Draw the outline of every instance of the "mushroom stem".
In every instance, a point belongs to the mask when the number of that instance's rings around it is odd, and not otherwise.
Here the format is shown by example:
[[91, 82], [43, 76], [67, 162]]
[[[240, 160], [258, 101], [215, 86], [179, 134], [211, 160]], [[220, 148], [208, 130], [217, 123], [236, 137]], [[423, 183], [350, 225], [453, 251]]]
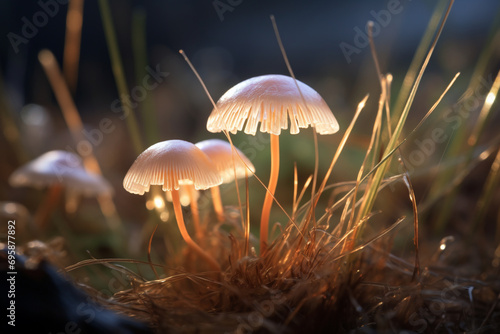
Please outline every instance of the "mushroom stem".
[[194, 225], [195, 233], [198, 240], [202, 240], [203, 236], [200, 225], [199, 211], [198, 207], [197, 202], [194, 185], [186, 185], [190, 202], [190, 207]]
[[48, 191], [44, 199], [38, 208], [35, 214], [34, 219], [35, 225], [41, 230], [45, 230], [47, 226], [47, 223], [51, 215], [58, 203], [62, 192], [62, 187], [60, 184], [56, 184], [51, 186]]
[[279, 174], [279, 165], [280, 161], [279, 152], [279, 135], [270, 134], [271, 156], [271, 169], [269, 182], [268, 186], [268, 190], [266, 193], [261, 216], [260, 237], [260, 246], [261, 254], [264, 252], [267, 246], [268, 236], [268, 232], [269, 218], [271, 209], [273, 202]]
[[183, 238], [188, 245], [192, 249], [208, 262], [208, 263], [214, 270], [219, 271], [221, 270], [220, 266], [215, 260], [215, 259], [205, 252], [199, 245], [195, 243], [189, 235], [185, 226], [179, 197], [178, 190], [173, 189], [171, 191], [173, 207], [174, 207], [174, 213], [176, 218], [177, 224]]
[[219, 222], [223, 222], [225, 219], [223, 207], [221, 199], [220, 191], [219, 186], [215, 186], [211, 188], [210, 188], [212, 199], [213, 205]]

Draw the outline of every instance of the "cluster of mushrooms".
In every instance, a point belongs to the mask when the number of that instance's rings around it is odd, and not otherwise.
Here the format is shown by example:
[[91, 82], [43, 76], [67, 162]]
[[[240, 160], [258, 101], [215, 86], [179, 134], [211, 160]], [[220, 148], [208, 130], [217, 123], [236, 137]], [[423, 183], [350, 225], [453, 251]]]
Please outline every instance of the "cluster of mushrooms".
[[[281, 130], [290, 128], [290, 134], [297, 134], [300, 128], [313, 127], [318, 134], [331, 134], [337, 132], [339, 128], [338, 123], [325, 101], [314, 89], [292, 77], [281, 75], [264, 75], [245, 80], [231, 88], [220, 98], [208, 119], [207, 130], [214, 133], [223, 132], [229, 137], [229, 133], [235, 133], [243, 130], [246, 134], [255, 135], [260, 122], [260, 132], [270, 133], [271, 157], [271, 172], [262, 209], [260, 231], [260, 247], [261, 253], [267, 249], [269, 218], [279, 175], [279, 137]], [[168, 140], [154, 144], [140, 154], [130, 168], [123, 181], [124, 188], [131, 193], [142, 195], [150, 190], [150, 185], [161, 185], [163, 190], [170, 194], [178, 227], [184, 240], [191, 249], [204, 259], [216, 272], [221, 270], [219, 263], [207, 253], [192, 239], [187, 230], [183, 218], [179, 195], [180, 187], [186, 187], [191, 200], [192, 211], [194, 204], [196, 210], [196, 199], [193, 195], [195, 190], [211, 189], [213, 204], [219, 220], [224, 220], [223, 208], [220, 198], [218, 186], [246, 175], [252, 175], [255, 171], [254, 167], [247, 157], [228, 142], [216, 139], [211, 139], [194, 144], [181, 140]], [[193, 213], [195, 234], [200, 232], [199, 218]]]
[[[279, 137], [281, 130], [290, 127], [290, 134], [297, 134], [300, 128], [313, 127], [318, 134], [331, 134], [338, 131], [339, 125], [326, 103], [318, 93], [307, 85], [291, 77], [282, 75], [263, 75], [246, 80], [234, 86], [220, 98], [208, 119], [207, 130], [214, 133], [224, 132], [229, 139], [229, 133], [235, 133], [242, 130], [249, 135], [255, 135], [260, 122], [260, 132], [270, 133], [271, 159], [271, 171], [261, 215], [260, 228], [260, 247], [261, 253], [265, 251], [268, 243], [269, 218], [279, 175]], [[130, 193], [142, 195], [150, 190], [150, 185], [160, 185], [172, 202], [178, 227], [184, 240], [191, 249], [205, 259], [214, 270], [220, 271], [220, 266], [217, 261], [203, 250], [190, 236], [184, 222], [180, 200], [179, 191], [187, 192], [192, 212], [194, 229], [198, 239], [202, 238], [197, 206], [197, 191], [211, 189], [213, 205], [219, 222], [225, 219], [218, 185], [254, 174], [255, 170], [253, 165], [243, 153], [228, 142], [217, 139], [210, 139], [194, 144], [181, 140], [168, 140], [154, 144], [140, 154], [130, 168], [123, 181], [124, 188]], [[112, 196], [113, 190], [110, 184], [102, 176], [86, 171], [80, 157], [72, 153], [63, 151], [50, 151], [16, 170], [9, 178], [10, 184], [15, 187], [28, 186], [39, 188], [48, 188], [46, 201], [42, 202], [35, 216], [35, 224], [43, 230], [64, 188], [67, 195], [66, 205], [67, 211], [75, 211], [78, 196]]]

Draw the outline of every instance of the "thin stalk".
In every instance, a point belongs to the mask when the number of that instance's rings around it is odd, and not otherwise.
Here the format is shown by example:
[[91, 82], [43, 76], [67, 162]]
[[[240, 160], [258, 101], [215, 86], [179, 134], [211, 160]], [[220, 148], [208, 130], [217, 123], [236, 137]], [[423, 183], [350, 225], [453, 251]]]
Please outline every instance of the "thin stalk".
[[131, 138], [134, 149], [138, 156], [144, 148], [134, 111], [130, 104], [129, 95], [129, 91], [126, 80], [115, 31], [110, 8], [107, 0], [99, 0], [99, 6], [109, 52], [114, 76], [118, 91], [122, 99], [122, 107], [124, 111], [124, 115]]
[[[477, 230], [484, 225], [484, 217], [489, 206], [495, 189], [500, 179], [498, 171], [500, 164], [500, 150], [491, 167], [490, 172], [485, 183], [485, 187], [477, 204], [474, 227]], [[488, 94], [485, 102], [482, 108], [477, 122], [468, 140], [469, 148], [470, 151], [467, 163], [468, 163], [472, 160], [474, 148], [477, 146], [478, 139], [480, 136], [488, 118], [491, 114], [491, 108], [497, 96], [500, 86], [500, 70]]]
[[[483, 229], [485, 224], [485, 220], [486, 214], [491, 204], [494, 195], [498, 187], [500, 180], [500, 149], [498, 151], [487, 178], [481, 195], [477, 203], [474, 216], [475, 220], [472, 228], [471, 235], [476, 235], [480, 233]], [[500, 220], [497, 229], [497, 234], [500, 233]]]
[[66, 20], [66, 32], [64, 48], [63, 65], [64, 76], [72, 93], [74, 94], [76, 90], [78, 78], [78, 68], [80, 55], [81, 37], [83, 18], [84, 0], [73, 0], [69, 2]]
[[279, 151], [279, 135], [270, 134], [271, 156], [271, 169], [269, 182], [266, 193], [265, 197], [261, 216], [260, 235], [260, 251], [262, 255], [267, 248], [270, 211], [272, 206], [275, 192], [277, 184], [279, 173], [279, 166], [280, 162]]
[[477, 120], [467, 141], [469, 148], [472, 149], [476, 147], [478, 140], [482, 133], [485, 125], [487, 121], [491, 116], [492, 106], [498, 94], [500, 87], [500, 70], [496, 77], [490, 90], [487, 95], [484, 103]]
[[187, 188], [188, 194], [190, 201], [190, 205], [193, 223], [195, 231], [196, 236], [198, 240], [202, 240], [203, 236], [201, 229], [199, 212], [198, 205], [196, 198], [196, 193], [195, 195], [196, 190], [193, 185], [186, 185], [185, 187]]
[[250, 241], [250, 213], [249, 192], [249, 186], [248, 169], [245, 169], [245, 175], [246, 197], [246, 213], [245, 230], [244, 239], [245, 237], [244, 253], [245, 257], [249, 255]]
[[[137, 9], [133, 11], [132, 22], [132, 46], [135, 69], [136, 83], [140, 87], [143, 83], [146, 73], [146, 68], [148, 64], [147, 50], [146, 39], [147, 41], [146, 26], [146, 12], [142, 9]], [[151, 92], [147, 91], [144, 99], [139, 102], [143, 124], [143, 132], [146, 137], [147, 145], [149, 146], [159, 141], [160, 136], [158, 129], [158, 123], [155, 118], [155, 110]]]
[[294, 173], [293, 192], [293, 196], [292, 201], [293, 199], [292, 206], [292, 218], [295, 219], [296, 210], [297, 206], [297, 199], [298, 185], [298, 181], [297, 166], [295, 161], [294, 163]]
[[[420, 66], [425, 58], [426, 52], [429, 48], [433, 39], [435, 32], [438, 28], [442, 17], [445, 12], [447, 0], [442, 0], [437, 4], [432, 16], [426, 28], [426, 30], [418, 46], [408, 70], [403, 81], [401, 88], [398, 94], [396, 102], [393, 108], [394, 114], [392, 118], [394, 122], [400, 118], [402, 112], [418, 73]], [[394, 127], [397, 124], [393, 124]]]
[[21, 136], [17, 125], [15, 121], [13, 120], [9, 104], [5, 95], [5, 90], [3, 82], [3, 77], [0, 69], [0, 122], [1, 130], [4, 136], [12, 148], [12, 152], [16, 155], [18, 164], [24, 163], [29, 160], [21, 143]]
[[[238, 202], [238, 206], [240, 213], [242, 227], [244, 230], [245, 226], [245, 219], [243, 215], [243, 211], [241, 202], [241, 198], [240, 194], [239, 187], [237, 180], [237, 174], [236, 169], [235, 156], [238, 156], [239, 160], [244, 164], [243, 160], [239, 156], [234, 145], [233, 144], [232, 140], [230, 137], [229, 132], [225, 131], [224, 132], [224, 133], [228, 140], [230, 144], [231, 148], [231, 157], [233, 165], [233, 171], [235, 186]], [[245, 170], [248, 171], [248, 166], [245, 164], [246, 167]]]
[[[318, 174], [319, 164], [319, 158], [318, 143], [316, 130], [313, 128], [314, 149], [315, 155], [315, 164], [311, 189], [311, 199], [315, 198], [315, 193]], [[311, 203], [310, 216], [308, 220], [313, 222], [313, 226], [315, 229], [316, 225], [315, 213], [316, 203], [318, 202], [312, 201]]]
[[221, 199], [220, 190], [219, 186], [215, 186], [211, 188], [210, 189], [212, 197], [212, 201], [215, 213], [219, 222], [223, 222], [225, 219], [224, 211]]
[[[380, 76], [382, 91], [379, 100], [379, 106], [373, 126], [370, 142], [364, 158], [364, 160], [358, 172], [355, 188], [352, 197], [352, 209], [347, 226], [347, 230], [354, 228], [354, 231], [349, 238], [347, 238], [342, 251], [353, 249], [355, 245], [355, 241], [354, 237], [357, 233], [358, 228], [361, 228], [357, 222], [361, 221], [363, 217], [360, 216], [363, 206], [367, 202], [362, 201], [358, 217], [354, 220], [357, 194], [365, 168], [371, 159], [371, 167], [373, 168], [377, 158], [377, 152], [379, 148], [381, 134], [383, 110], [386, 97], [385, 80], [382, 76]], [[367, 183], [367, 189], [371, 183], [372, 178], [370, 178]], [[346, 202], [346, 208], [349, 206]]]
[[61, 197], [62, 191], [62, 185], [58, 184], [55, 184], [48, 189], [44, 199], [40, 204], [35, 214], [34, 219], [35, 224], [40, 231], [45, 231], [47, 227], [48, 220], [58, 204]]
[[293, 210], [294, 215], [292, 215], [292, 218], [295, 219], [298, 211], [298, 207], [305, 193], [312, 180], [313, 176], [311, 175], [310, 175], [307, 180], [306, 180], [300, 193], [298, 197], [292, 210]]
[[221, 270], [220, 266], [214, 258], [207, 253], [197, 244], [192, 239], [187, 231], [184, 221], [182, 212], [182, 208], [180, 202], [178, 190], [173, 189], [171, 192], [172, 197], [172, 201], [174, 209], [174, 213], [176, 218], [177, 224], [183, 238], [189, 247], [204, 259], [205, 259], [213, 270], [220, 272]]
[[412, 183], [410, 179], [409, 174], [403, 159], [399, 159], [399, 163], [400, 162], [404, 170], [404, 174], [403, 179], [406, 186], [408, 190], [410, 200], [412, 204], [413, 213], [414, 231], [414, 236], [415, 258], [414, 269], [412, 277], [412, 281], [419, 277], [420, 273], [419, 247], [419, 230], [418, 209], [414, 189]]

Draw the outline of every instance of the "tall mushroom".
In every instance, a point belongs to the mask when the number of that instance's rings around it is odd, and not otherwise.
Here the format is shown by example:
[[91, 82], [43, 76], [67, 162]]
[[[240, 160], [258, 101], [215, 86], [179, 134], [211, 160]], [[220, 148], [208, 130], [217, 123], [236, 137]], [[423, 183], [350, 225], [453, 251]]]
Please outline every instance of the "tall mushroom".
[[181, 140], [167, 140], [153, 145], [140, 154], [130, 168], [125, 177], [123, 183], [124, 189], [131, 193], [142, 195], [150, 190], [150, 185], [162, 185], [162, 190], [171, 192], [173, 206], [177, 224], [183, 238], [189, 247], [205, 259], [214, 270], [220, 271], [220, 266], [214, 258], [207, 253], [197, 244], [193, 240], [186, 229], [179, 197], [179, 189], [181, 185], [192, 185], [198, 191], [222, 184], [222, 179], [209, 158], [198, 148], [194, 144]]
[[37, 226], [43, 229], [47, 222], [58, 201], [63, 189], [66, 191], [66, 208], [75, 209], [74, 204], [78, 196], [82, 195], [87, 197], [110, 196], [113, 194], [113, 190], [109, 182], [99, 175], [86, 171], [83, 166], [81, 158], [73, 153], [57, 150], [53, 150], [46, 153], [26, 164], [20, 167], [11, 174], [9, 178], [10, 185], [14, 187], [20, 187], [49, 188], [45, 201], [39, 206], [34, 219]]
[[337, 132], [339, 128], [338, 122], [321, 96], [313, 89], [300, 81], [284, 75], [264, 75], [245, 80], [231, 88], [220, 98], [208, 119], [207, 126], [208, 131], [213, 132], [227, 131], [233, 133], [243, 130], [247, 134], [255, 135], [259, 122], [261, 132], [270, 133], [271, 159], [271, 168], [270, 177], [261, 215], [260, 238], [261, 253], [267, 246], [269, 217], [279, 173], [279, 136], [282, 129], [288, 129], [288, 118], [290, 122], [290, 134], [299, 134], [299, 128], [313, 127], [320, 134], [329, 134]]
[[[253, 173], [255, 172], [255, 167], [251, 162], [239, 149], [235, 148], [235, 155], [233, 155], [232, 145], [227, 142], [219, 139], [208, 139], [194, 144], [199, 148], [211, 159], [221, 176], [224, 184], [232, 182], [235, 178], [235, 172], [236, 174], [236, 178], [244, 178], [246, 173], [246, 169]], [[215, 186], [210, 189], [211, 190], [213, 205], [219, 221], [225, 221], [219, 187]]]

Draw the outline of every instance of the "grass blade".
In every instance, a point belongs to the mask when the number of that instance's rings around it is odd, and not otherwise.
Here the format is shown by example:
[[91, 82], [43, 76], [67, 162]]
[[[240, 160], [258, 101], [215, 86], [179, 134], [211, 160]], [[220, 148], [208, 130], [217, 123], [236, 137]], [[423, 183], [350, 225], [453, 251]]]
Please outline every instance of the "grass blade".
[[[122, 100], [130, 95], [126, 80], [115, 31], [110, 8], [107, 0], [99, 0], [99, 6], [107, 43], [112, 65], [113, 72], [118, 91]], [[124, 113], [123, 117], [125, 117], [127, 126], [130, 134], [134, 150], [137, 155], [142, 152], [144, 148], [134, 111], [130, 105], [129, 101], [122, 101], [122, 106]]]

